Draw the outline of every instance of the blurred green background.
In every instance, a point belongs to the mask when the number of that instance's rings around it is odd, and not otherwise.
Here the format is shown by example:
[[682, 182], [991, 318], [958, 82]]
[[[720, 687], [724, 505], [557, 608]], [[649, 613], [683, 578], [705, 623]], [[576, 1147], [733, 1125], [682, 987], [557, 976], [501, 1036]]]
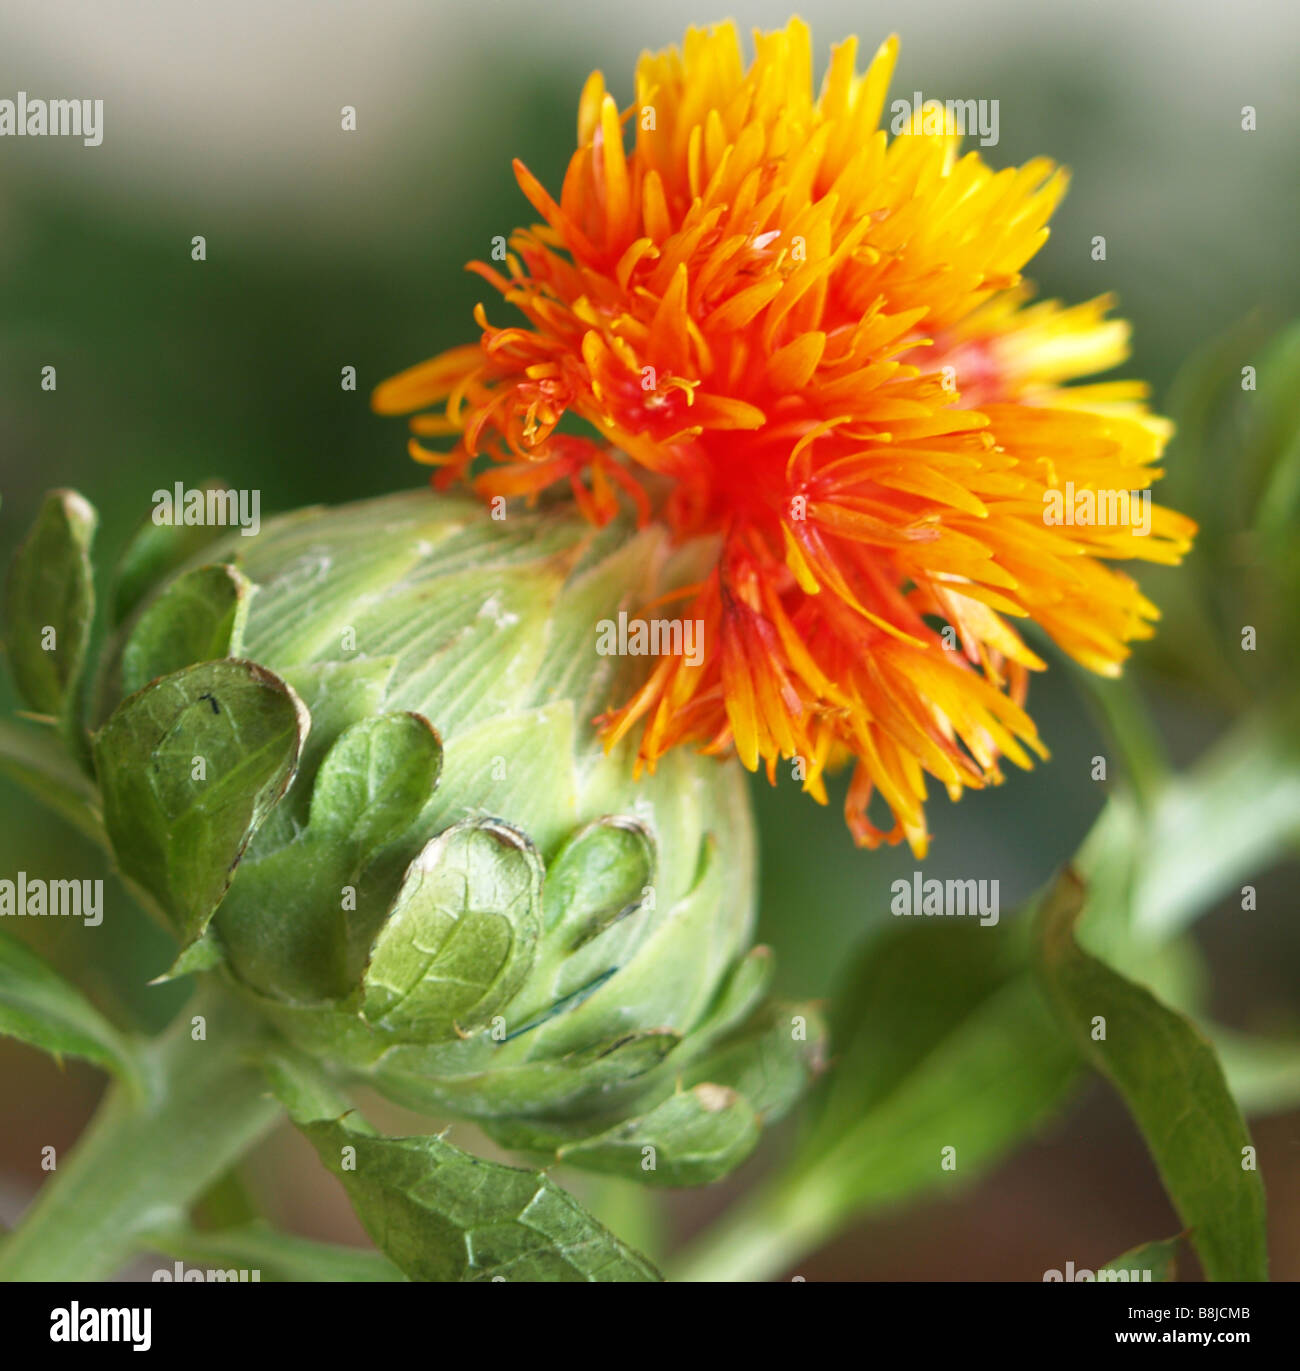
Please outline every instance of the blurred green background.
[[[214, 477], [261, 492], [263, 516], [311, 502], [345, 500], [421, 483], [400, 425], [369, 413], [368, 390], [390, 373], [475, 334], [470, 311], [485, 289], [461, 265], [532, 214], [509, 173], [515, 155], [555, 189], [571, 152], [580, 83], [596, 65], [625, 100], [637, 54], [729, 12], [670, 1], [620, 12], [578, 3], [372, 4], [8, 4], [0, 18], [0, 93], [104, 99], [105, 142], [92, 150], [73, 139], [0, 139], [0, 558], [6, 563], [49, 486], [76, 486], [100, 509], [99, 566], [109, 564], [160, 488]], [[1043, 295], [1079, 300], [1113, 289], [1135, 329], [1133, 361], [1119, 374], [1148, 378], [1162, 403], [1181, 371], [1183, 404], [1201, 399], [1188, 359], [1212, 356], [1232, 374], [1300, 311], [1295, 255], [1299, 21], [1293, 4], [1095, 3], [1085, 9], [949, 2], [936, 4], [804, 4], [822, 69], [831, 43], [856, 31], [868, 53], [895, 28], [904, 42], [891, 94], [998, 99], [1001, 141], [984, 154], [997, 167], [1045, 152], [1073, 169], [1072, 189], [1032, 270]], [[1135, 1132], [1104, 1089], [1091, 1086], [1062, 1122], [971, 1190], [864, 1225], [797, 1269], [808, 1278], [1034, 1278], [1068, 1260], [1094, 1267], [1132, 1245], [1178, 1229]], [[1032, 683], [1030, 702], [1053, 761], [956, 806], [934, 799], [932, 875], [999, 878], [1004, 909], [1031, 893], [1074, 851], [1106, 796], [1088, 772], [1101, 735], [1074, 676], [1060, 666]], [[907, 852], [856, 852], [836, 810], [821, 811], [789, 784], [774, 790], [755, 784], [763, 841], [762, 937], [777, 949], [781, 987], [800, 996], [827, 996], [852, 949], [887, 923], [889, 882], [916, 866]], [[1250, 1027], [1294, 1028], [1300, 1000], [1296, 865], [1260, 876], [1257, 914], [1223, 909], [1199, 925], [1221, 1020]], [[97, 1075], [0, 1042], [0, 1219], [11, 1223], [40, 1179], [39, 1146], [71, 1144], [99, 1092]], [[138, 968], [161, 969], [167, 948], [110, 881], [103, 927], [55, 929], [61, 963], [111, 1013], [153, 1027], [174, 1012], [183, 988], [145, 989]], [[1176, 637], [1194, 630], [1175, 604], [1167, 643], [1138, 647], [1134, 664], [1175, 758], [1193, 758], [1253, 696], [1187, 669]], [[301, 1163], [304, 1144], [279, 1135], [252, 1180], [273, 1214], [299, 1231], [349, 1239], [359, 1232], [333, 1182]], [[1, 782], [0, 874], [108, 876], [99, 855]], [[1281, 1114], [1256, 1126], [1271, 1204], [1276, 1275], [1300, 1276], [1300, 1114]], [[1174, 443], [1162, 499], [1210, 522], [1236, 462], [1231, 424], [1191, 478]], [[726, 1188], [668, 1201], [678, 1231], [696, 1226], [764, 1163], [761, 1157]], [[744, 27], [784, 23], [784, 4], [732, 10]], [[1221, 543], [1210, 539], [1190, 586], [1217, 584]], [[1139, 573], [1159, 602], [1169, 578]], [[1242, 132], [1241, 107], [1256, 106], [1258, 130]], [[357, 131], [340, 130], [342, 106], [357, 108]], [[358, 390], [340, 390], [342, 367], [356, 367]], [[57, 391], [39, 387], [45, 365], [57, 367]], [[207, 261], [191, 260], [192, 236], [206, 238]], [[1106, 237], [1107, 260], [1092, 260], [1091, 238]]]

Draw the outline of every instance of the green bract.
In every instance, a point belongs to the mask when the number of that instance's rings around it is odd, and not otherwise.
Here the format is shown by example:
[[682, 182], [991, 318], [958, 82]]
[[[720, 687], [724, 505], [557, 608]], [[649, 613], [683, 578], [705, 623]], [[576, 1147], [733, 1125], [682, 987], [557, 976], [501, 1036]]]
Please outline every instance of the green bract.
[[[596, 529], [562, 509], [493, 518], [479, 502], [415, 492], [332, 510], [310, 509], [195, 550], [195, 529], [146, 527], [127, 555], [113, 601], [119, 623], [93, 676], [90, 750], [105, 825], [123, 875], [178, 936], [183, 950], [171, 973], [212, 972], [302, 1050], [418, 1111], [471, 1117], [507, 1147], [661, 1185], [703, 1182], [725, 1173], [752, 1149], [761, 1123], [788, 1109], [818, 1062], [822, 1030], [810, 1010], [764, 1003], [771, 958], [750, 945], [754, 912], [754, 839], [742, 772], [679, 748], [638, 780], [627, 743], [605, 754], [591, 721], [643, 679], [645, 659], [597, 655], [597, 625], [698, 577], [709, 546], [672, 547], [662, 530]], [[29, 653], [43, 711], [71, 710], [80, 656], [60, 673]], [[87, 584], [86, 539], [74, 530], [58, 542], [56, 587]], [[44, 559], [70, 505], [66, 494], [38, 528]], [[20, 606], [32, 597], [22, 551], [15, 576]], [[10, 626], [20, 640], [43, 615]]]

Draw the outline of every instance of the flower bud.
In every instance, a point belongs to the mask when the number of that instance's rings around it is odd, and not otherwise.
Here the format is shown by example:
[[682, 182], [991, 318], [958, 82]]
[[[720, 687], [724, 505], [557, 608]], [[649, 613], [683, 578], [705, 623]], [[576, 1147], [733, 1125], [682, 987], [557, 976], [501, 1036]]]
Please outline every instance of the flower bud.
[[[744, 777], [738, 766], [677, 748], [640, 776], [631, 744], [602, 748], [593, 721], [646, 677], [645, 658], [598, 651], [604, 628], [692, 582], [710, 546], [674, 543], [658, 524], [636, 532], [620, 520], [599, 531], [561, 505], [496, 519], [475, 499], [407, 493], [332, 510], [305, 510], [204, 549], [130, 604], [99, 669], [93, 754], [107, 830], [121, 869], [185, 944], [174, 970], [218, 973], [301, 1050], [415, 1110], [473, 1118], [509, 1146], [656, 1183], [713, 1180], [751, 1150], [761, 1122], [787, 1108], [819, 1061], [821, 1032], [814, 1015], [762, 1005], [772, 966], [766, 949], [753, 949], [755, 843]], [[129, 552], [124, 584], [141, 558]]]

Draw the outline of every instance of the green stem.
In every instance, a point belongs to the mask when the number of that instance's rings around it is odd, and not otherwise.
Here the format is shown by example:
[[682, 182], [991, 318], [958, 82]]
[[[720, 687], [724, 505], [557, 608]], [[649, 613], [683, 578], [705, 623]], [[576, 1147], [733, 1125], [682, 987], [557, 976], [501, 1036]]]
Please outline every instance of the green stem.
[[665, 1246], [665, 1215], [658, 1195], [654, 1190], [625, 1179], [587, 1173], [574, 1173], [563, 1177], [561, 1183], [575, 1194], [598, 1220], [625, 1243], [662, 1269]]
[[1300, 730], [1292, 709], [1251, 715], [1230, 731], [1189, 771], [1174, 779], [1156, 810], [1134, 897], [1133, 922], [1144, 935], [1168, 939], [1244, 880], [1263, 872], [1300, 847]]
[[[1148, 768], [1150, 811], [1144, 816], [1136, 797], [1122, 790], [1106, 805], [1075, 860], [1089, 881], [1091, 902], [1101, 907], [1089, 929], [1101, 945], [1092, 949], [1141, 981], [1152, 944], [1168, 940], [1248, 874], [1265, 870], [1300, 844], [1300, 776], [1295, 719], [1286, 713], [1243, 720], [1188, 772], [1168, 778], [1161, 767]], [[671, 1273], [673, 1279], [695, 1281], [749, 1281], [769, 1279], [787, 1270], [868, 1212], [870, 1206], [839, 1205], [834, 1198], [841, 1166], [834, 1155], [797, 1159], [802, 1169], [778, 1176], [744, 1197], [678, 1260]], [[1125, 723], [1140, 726], [1140, 718], [1129, 714]]]
[[751, 1193], [706, 1232], [674, 1262], [668, 1276], [673, 1281], [700, 1282], [752, 1282], [768, 1280], [796, 1267], [801, 1258], [818, 1249], [851, 1219], [812, 1173], [788, 1175]]
[[1123, 770], [1143, 811], [1148, 812], [1156, 806], [1171, 778], [1171, 770], [1162, 740], [1141, 692], [1131, 674], [1116, 680], [1099, 680], [1075, 667], [1075, 674], [1097, 714], [1108, 742], [1116, 749]]
[[[0, 773], [10, 777], [95, 844], [116, 864], [116, 857], [105, 828], [98, 793], [93, 784], [71, 761], [48, 730], [24, 729], [0, 720]], [[136, 901], [158, 922], [169, 928], [170, 922], [154, 896], [119, 870], [118, 876]]]
[[[145, 1093], [143, 1101], [117, 1085], [110, 1088], [91, 1123], [68, 1158], [61, 1161], [18, 1226], [0, 1248], [0, 1280], [93, 1280], [110, 1278], [130, 1258], [142, 1233], [177, 1225], [192, 1202], [271, 1127], [281, 1112], [259, 1070], [249, 1061], [249, 1051], [263, 1028], [234, 1004], [211, 995], [194, 1000], [163, 1037], [143, 1050]], [[193, 1040], [192, 1016], [203, 1015], [207, 1036]]]
[[0, 720], [0, 771], [14, 779], [111, 856], [111, 850], [98, 806], [98, 797], [93, 785], [69, 759], [49, 728], [23, 728]]

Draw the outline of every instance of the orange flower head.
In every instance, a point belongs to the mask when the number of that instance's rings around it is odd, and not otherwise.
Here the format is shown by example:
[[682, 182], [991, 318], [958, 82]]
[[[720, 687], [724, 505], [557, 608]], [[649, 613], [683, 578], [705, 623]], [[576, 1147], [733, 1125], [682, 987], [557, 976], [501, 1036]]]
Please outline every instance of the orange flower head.
[[[746, 68], [735, 26], [688, 31], [683, 47], [640, 59], [634, 104], [621, 112], [597, 71], [580, 96], [577, 145], [557, 200], [517, 161], [518, 184], [544, 222], [513, 234], [503, 266], [470, 265], [525, 318], [521, 326], [495, 327], [478, 306], [480, 338], [385, 382], [373, 397], [381, 413], [414, 412], [412, 454], [439, 467], [434, 484], [468, 479], [483, 496], [529, 496], [562, 481], [591, 520], [604, 523], [629, 499], [642, 520], [659, 517], [681, 538], [715, 534], [719, 555], [684, 613], [704, 623], [703, 655], [661, 657], [639, 691], [600, 721], [609, 745], [636, 729], [644, 764], [679, 742], [736, 754], [751, 770], [790, 759], [806, 790], [824, 804], [826, 770], [855, 759], [845, 814], [859, 844], [906, 841], [923, 856], [927, 773], [951, 795], [1001, 780], [1000, 759], [1025, 766], [1046, 753], [1023, 706], [1028, 670], [1045, 666], [1011, 625], [1030, 618], [1070, 656], [1102, 675], [1117, 675], [1131, 640], [1150, 637], [1157, 610], [1113, 561], [1179, 562], [1195, 525], [1149, 500], [1169, 424], [1146, 411], [1140, 383], [1064, 384], [1124, 360], [1129, 332], [1104, 298], [1082, 305], [1032, 304], [1020, 271], [1048, 236], [1047, 224], [1067, 177], [1045, 158], [996, 172], [974, 151], [961, 154], [953, 109], [929, 103], [891, 139], [879, 125], [898, 45], [891, 37], [859, 76], [854, 39], [835, 48], [819, 95], [813, 88], [810, 31], [796, 19], [782, 31], [756, 35], [756, 59]], [[893, 816], [886, 830], [867, 817], [877, 792]], [[429, 452], [418, 438], [454, 437], [450, 452]]]

